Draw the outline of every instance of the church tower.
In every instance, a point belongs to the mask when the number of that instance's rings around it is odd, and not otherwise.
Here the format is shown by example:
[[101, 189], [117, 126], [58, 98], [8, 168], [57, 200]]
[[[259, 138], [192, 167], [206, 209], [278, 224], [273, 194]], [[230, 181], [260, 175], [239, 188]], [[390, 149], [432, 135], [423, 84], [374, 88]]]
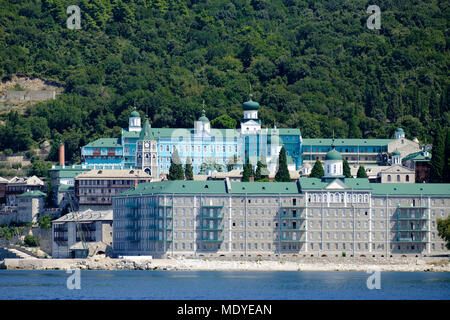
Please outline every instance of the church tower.
[[261, 129], [261, 123], [258, 117], [258, 111], [260, 106], [259, 103], [252, 100], [252, 94], [250, 94], [250, 99], [242, 104], [244, 112], [244, 116], [241, 122], [241, 133], [245, 135], [246, 134], [258, 133]]
[[209, 133], [211, 129], [209, 119], [206, 117], [204, 107], [202, 111], [202, 116], [196, 121], [195, 122], [195, 129], [196, 133], [201, 133], [205, 132]]
[[152, 133], [148, 118], [146, 118], [143, 129], [141, 130], [140, 135], [137, 141], [136, 152], [136, 168], [142, 170], [148, 174], [153, 178], [158, 178], [158, 165], [157, 144], [156, 140]]
[[141, 119], [140, 115], [137, 111], [136, 108], [135, 110], [131, 112], [129, 119], [129, 127], [128, 131], [131, 132], [140, 132], [141, 130]]
[[341, 154], [336, 150], [335, 149], [334, 142], [333, 140], [332, 146], [332, 150], [327, 153], [325, 157], [324, 166], [324, 171], [325, 173], [324, 178], [344, 178], [343, 171], [343, 159]]

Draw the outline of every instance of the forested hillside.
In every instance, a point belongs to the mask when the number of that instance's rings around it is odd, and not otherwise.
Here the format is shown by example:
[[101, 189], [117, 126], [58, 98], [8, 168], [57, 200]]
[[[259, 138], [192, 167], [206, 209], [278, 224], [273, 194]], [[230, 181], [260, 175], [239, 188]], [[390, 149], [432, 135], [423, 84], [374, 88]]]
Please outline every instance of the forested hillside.
[[[336, 137], [392, 137], [394, 128], [401, 125], [409, 138], [418, 137], [421, 142], [432, 142], [434, 133], [450, 125], [449, 98], [449, 41], [450, 1], [441, 0], [388, 0], [366, 1], [344, 0], [137, 0], [44, 0], [38, 1], [0, 0], [0, 75], [4, 81], [16, 74], [35, 75], [64, 85], [66, 91], [56, 99], [29, 108], [23, 116], [12, 113], [3, 115], [4, 125], [0, 125], [0, 149], [26, 150], [44, 140], [65, 140], [68, 160], [79, 161], [79, 147], [93, 139], [104, 136], [120, 136], [120, 127], [126, 127], [129, 113], [135, 104], [143, 116], [146, 109], [154, 127], [192, 127], [194, 119], [200, 115], [203, 99], [210, 120], [227, 114], [238, 123], [242, 115], [241, 103], [246, 100], [251, 86], [254, 97], [262, 106], [260, 116], [263, 126], [300, 127], [303, 137], [331, 137], [333, 129]], [[66, 29], [67, 7], [75, 4], [81, 7], [81, 30]], [[365, 24], [370, 14], [365, 11], [370, 4], [377, 4], [381, 9], [381, 30], [369, 30]], [[227, 116], [213, 122], [216, 127], [234, 125]]]

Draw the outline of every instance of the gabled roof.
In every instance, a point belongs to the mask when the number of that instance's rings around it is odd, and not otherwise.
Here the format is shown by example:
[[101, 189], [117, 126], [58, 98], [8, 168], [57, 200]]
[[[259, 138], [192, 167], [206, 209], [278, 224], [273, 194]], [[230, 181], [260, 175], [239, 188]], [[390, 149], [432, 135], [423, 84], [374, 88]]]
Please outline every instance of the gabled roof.
[[31, 177], [16, 177], [12, 178], [9, 182], [9, 184], [26, 185], [38, 185], [43, 186], [44, 184], [44, 182], [36, 176], [35, 175]]
[[372, 183], [372, 193], [375, 195], [443, 195], [450, 196], [450, 184], [434, 184], [418, 183]]
[[422, 154], [424, 153], [423, 151], [419, 151], [419, 152], [412, 153], [404, 157], [402, 160], [403, 161], [411, 160], [416, 161], [430, 161], [432, 156], [433, 155], [429, 152], [428, 151], [429, 156], [427, 157], [426, 157]]
[[42, 197], [46, 197], [46, 194], [38, 190], [31, 190], [33, 191], [28, 191], [22, 194], [17, 196], [17, 198], [33, 198]]
[[145, 140], [150, 140], [154, 138], [151, 133], [151, 126], [150, 126], [148, 118], [145, 119], [144, 125], [140, 133], [139, 138], [140, 141]]
[[53, 221], [53, 223], [57, 222], [86, 221], [113, 220], [113, 211], [111, 210], [105, 210], [105, 211], [88, 209], [84, 211], [71, 212]]
[[118, 196], [132, 196], [144, 194], [154, 194], [152, 193], [161, 194], [191, 194], [195, 193], [210, 194], [222, 194], [227, 193], [224, 181], [194, 181], [177, 180], [173, 181], [164, 181], [158, 182], [142, 183], [135, 187], [127, 190]]
[[[333, 184], [335, 180], [328, 182], [324, 180], [317, 178], [300, 178], [299, 181], [301, 188], [302, 192], [306, 190], [325, 190], [328, 185]], [[371, 190], [371, 185], [368, 179], [362, 178], [346, 178], [344, 179], [340, 179], [347, 189], [360, 190]]]
[[111, 148], [116, 147], [122, 147], [120, 138], [101, 138], [91, 142], [84, 146], [85, 147], [99, 148], [100, 147], [107, 147]]
[[[334, 145], [337, 146], [387, 146], [391, 142], [396, 140], [393, 139], [334, 139]], [[328, 147], [333, 143], [333, 139], [324, 139], [318, 138], [320, 139], [303, 139], [303, 146], [324, 146]]]
[[300, 191], [296, 182], [231, 182], [231, 193], [234, 194], [298, 194]]
[[145, 178], [149, 179], [152, 177], [142, 170], [136, 169], [96, 169], [88, 171], [82, 172], [76, 176], [75, 180], [86, 179], [119, 179], [128, 178], [132, 179], [137, 178]]

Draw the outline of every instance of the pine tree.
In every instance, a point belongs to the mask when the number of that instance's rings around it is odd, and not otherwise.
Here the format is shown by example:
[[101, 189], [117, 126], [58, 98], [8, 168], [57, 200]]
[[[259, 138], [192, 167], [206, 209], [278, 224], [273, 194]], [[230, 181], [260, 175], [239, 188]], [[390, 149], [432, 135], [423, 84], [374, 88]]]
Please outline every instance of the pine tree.
[[184, 173], [186, 180], [193, 180], [193, 168], [192, 163], [190, 157], [188, 157], [186, 161], [186, 163]]
[[436, 134], [433, 145], [432, 152], [432, 157], [430, 162], [431, 170], [431, 182], [435, 183], [439, 183], [443, 181], [444, 177], [445, 157], [445, 148], [444, 131], [439, 127]]
[[324, 169], [322, 163], [318, 160], [317, 159], [311, 171], [310, 178], [322, 178], [324, 175]]
[[444, 183], [450, 183], [450, 128], [447, 128], [446, 138], [445, 147], [445, 155], [444, 174]]
[[360, 166], [357, 173], [357, 178], [368, 178], [367, 174], [365, 170], [364, 166]]
[[261, 161], [258, 161], [257, 164], [257, 168], [256, 168], [254, 180], [257, 181], [262, 179], [261, 172], [261, 168], [262, 164]]
[[254, 175], [253, 171], [252, 166], [250, 163], [248, 157], [247, 160], [245, 164], [244, 165], [243, 171], [242, 182], [248, 182], [250, 181], [250, 177], [253, 177]]
[[345, 177], [346, 178], [352, 178], [350, 167], [348, 161], [344, 159], [343, 162], [343, 174]]
[[168, 180], [184, 180], [184, 174], [182, 165], [179, 156], [178, 152], [176, 148], [175, 147], [173, 153], [172, 151], [170, 168], [169, 169]]
[[267, 166], [265, 163], [265, 159], [263, 158], [262, 160], [258, 161], [256, 170], [255, 171], [255, 176], [254, 180], [257, 181], [267, 180], [269, 175], [269, 171], [267, 170]]
[[282, 147], [279, 154], [278, 163], [278, 169], [275, 176], [275, 181], [280, 182], [289, 182], [291, 181], [289, 171], [287, 165], [287, 161], [286, 152], [284, 147]]

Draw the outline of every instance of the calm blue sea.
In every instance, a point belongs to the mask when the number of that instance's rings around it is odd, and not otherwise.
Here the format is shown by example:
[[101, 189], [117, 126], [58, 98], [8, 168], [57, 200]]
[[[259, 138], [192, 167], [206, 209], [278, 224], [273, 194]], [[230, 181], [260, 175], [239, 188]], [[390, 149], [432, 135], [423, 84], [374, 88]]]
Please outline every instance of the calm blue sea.
[[80, 281], [81, 290], [69, 290], [66, 285], [69, 274], [64, 271], [22, 271], [0, 270], [0, 299], [99, 299], [204, 299], [261, 299], [265, 300], [278, 299], [288, 300], [293, 299], [435, 299], [450, 299], [450, 273], [429, 273], [387, 272], [381, 273], [381, 289], [368, 290], [366, 283], [369, 274], [362, 272], [259, 272], [167, 271], [81, 271]]

